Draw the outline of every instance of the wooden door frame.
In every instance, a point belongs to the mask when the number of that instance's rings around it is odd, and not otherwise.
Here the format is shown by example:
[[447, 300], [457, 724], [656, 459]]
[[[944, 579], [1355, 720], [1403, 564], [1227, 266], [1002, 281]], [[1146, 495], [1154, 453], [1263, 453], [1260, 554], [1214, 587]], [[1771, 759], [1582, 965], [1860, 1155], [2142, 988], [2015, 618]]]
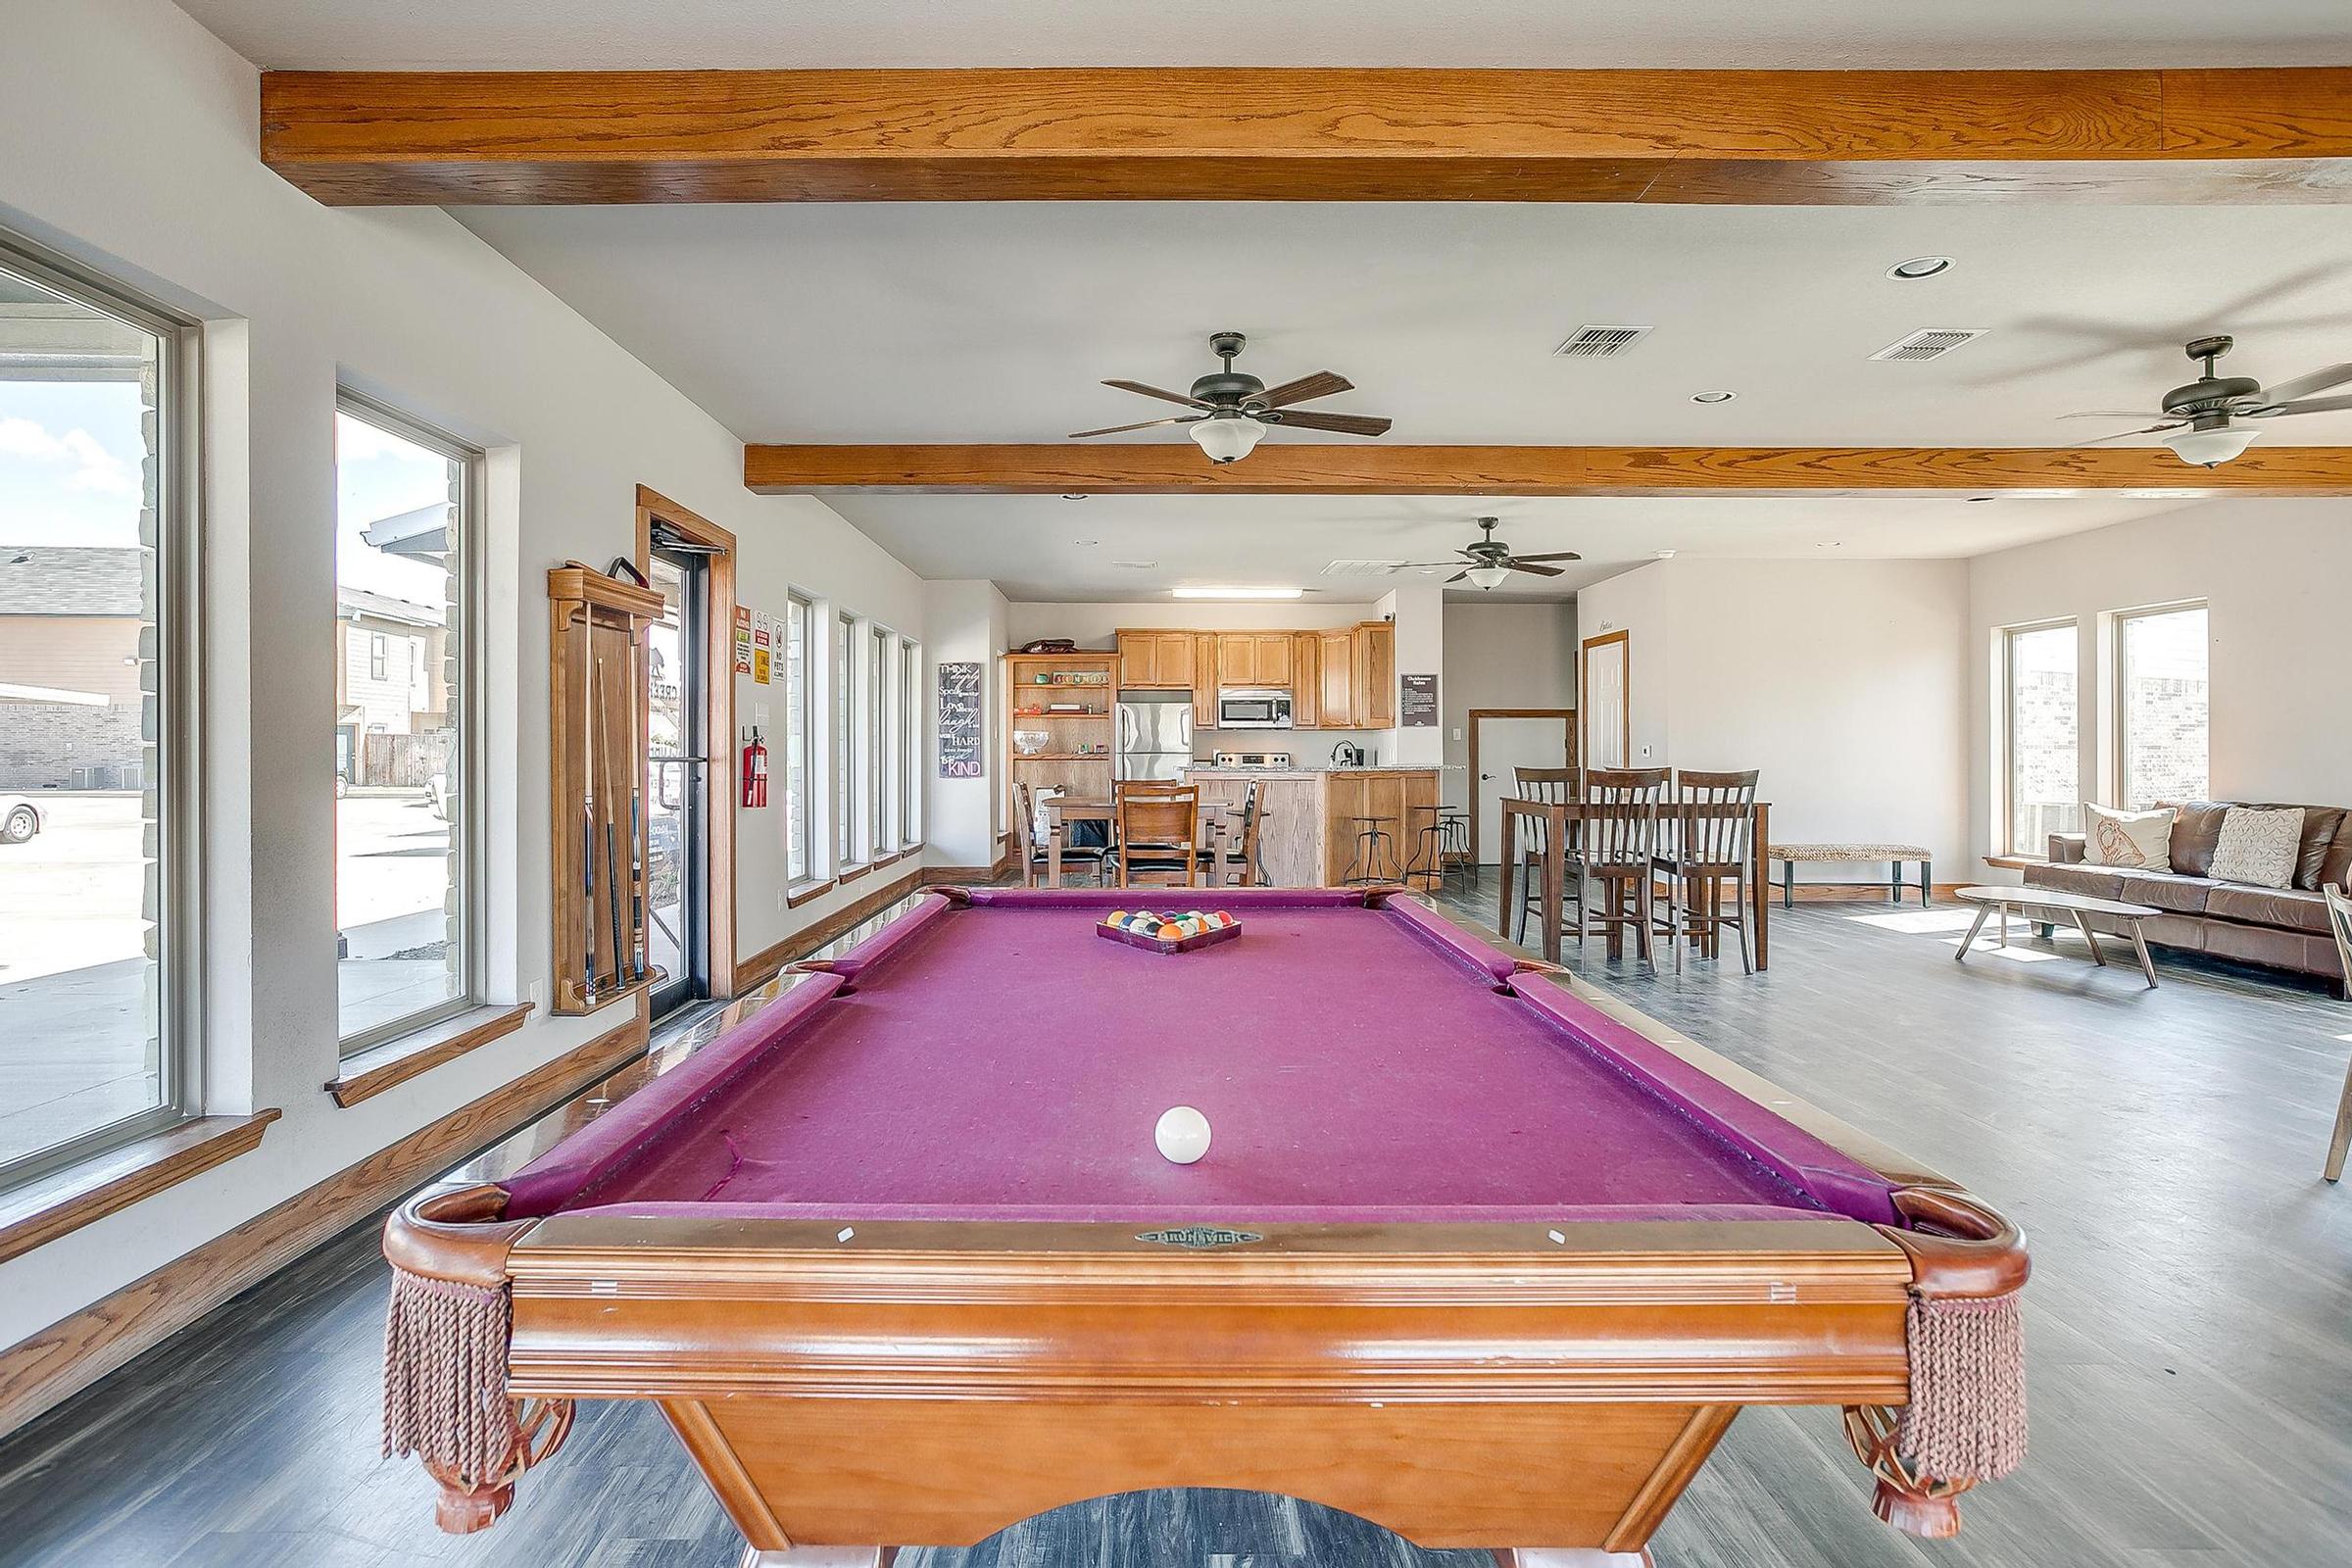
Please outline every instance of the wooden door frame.
[[[1614, 643], [1623, 644], [1625, 648], [1621, 719], [1620, 766], [1634, 766], [1631, 749], [1631, 696], [1630, 628], [1622, 628], [1585, 639], [1581, 642], [1577, 693], [1580, 711], [1589, 712], [1590, 660], [1594, 648]], [[1580, 735], [1580, 753], [1590, 755], [1589, 737]]]
[[1578, 708], [1470, 709], [1466, 717], [1469, 783], [1469, 834], [1472, 865], [1480, 864], [1481, 812], [1480, 722], [1488, 718], [1561, 718], [1564, 723], [1564, 745], [1568, 766], [1575, 766], [1579, 752]]
[[[636, 487], [635, 564], [650, 576], [653, 524], [657, 519], [696, 543], [710, 547], [706, 639], [705, 746], [710, 760], [703, 774], [707, 793], [705, 875], [710, 992], [717, 999], [734, 995], [738, 960], [736, 948], [735, 757], [733, 625], [736, 601], [736, 536], [644, 485]], [[640, 794], [651, 800], [646, 760], [640, 758]]]

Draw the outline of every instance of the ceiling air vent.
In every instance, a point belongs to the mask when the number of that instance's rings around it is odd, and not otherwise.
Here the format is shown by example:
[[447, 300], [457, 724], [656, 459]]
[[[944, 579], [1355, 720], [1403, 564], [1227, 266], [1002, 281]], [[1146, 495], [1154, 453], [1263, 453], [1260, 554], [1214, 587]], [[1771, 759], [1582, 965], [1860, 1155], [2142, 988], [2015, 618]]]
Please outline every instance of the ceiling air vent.
[[1936, 359], [1984, 334], [1986, 329], [1919, 329], [1869, 357], [1873, 361], [1893, 362], [1913, 362]]
[[1389, 575], [1406, 564], [1400, 561], [1383, 560], [1334, 560], [1322, 569], [1322, 575], [1333, 577], [1368, 577]]
[[1575, 358], [1607, 358], [1623, 354], [1653, 329], [1649, 327], [1586, 324], [1555, 349], [1555, 356]]

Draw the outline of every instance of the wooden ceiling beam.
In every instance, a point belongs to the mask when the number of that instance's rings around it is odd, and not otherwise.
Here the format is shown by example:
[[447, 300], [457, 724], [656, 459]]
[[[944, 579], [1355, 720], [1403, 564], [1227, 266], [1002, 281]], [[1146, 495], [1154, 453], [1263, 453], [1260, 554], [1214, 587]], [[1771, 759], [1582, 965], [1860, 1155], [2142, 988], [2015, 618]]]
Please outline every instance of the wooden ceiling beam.
[[1842, 72], [1114, 69], [482, 73], [267, 73], [262, 79], [263, 161], [319, 200], [336, 205], [962, 200], [1428, 200], [1869, 205], [2030, 199], [2124, 202], [2352, 201], [2352, 68], [2226, 70]]
[[1139, 444], [747, 446], [746, 486], [760, 493], [1102, 494], [1625, 496], [2352, 496], [2352, 447], [2258, 447], [2212, 470], [2192, 467], [2163, 448], [1990, 449], [1885, 448], [1691, 448], [1337, 445], [1268, 442], [1235, 465], [1212, 466], [1191, 443]]

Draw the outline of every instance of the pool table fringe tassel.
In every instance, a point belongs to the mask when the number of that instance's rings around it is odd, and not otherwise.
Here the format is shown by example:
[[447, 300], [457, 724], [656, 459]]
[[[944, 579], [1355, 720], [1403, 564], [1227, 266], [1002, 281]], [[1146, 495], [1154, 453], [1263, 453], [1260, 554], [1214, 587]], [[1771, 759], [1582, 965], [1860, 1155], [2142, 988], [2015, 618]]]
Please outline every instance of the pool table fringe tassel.
[[2027, 1445], [2022, 1314], [2016, 1293], [1986, 1298], [1937, 1298], [1914, 1293], [1905, 1315], [1912, 1396], [1897, 1418], [1896, 1450], [1917, 1473], [1951, 1481], [1986, 1481], [2008, 1475], [2024, 1460]]
[[385, 1339], [383, 1452], [388, 1456], [417, 1454], [433, 1473], [450, 1473], [478, 1485], [508, 1467], [521, 1434], [507, 1385], [512, 1298], [508, 1289], [442, 1280], [395, 1269]]

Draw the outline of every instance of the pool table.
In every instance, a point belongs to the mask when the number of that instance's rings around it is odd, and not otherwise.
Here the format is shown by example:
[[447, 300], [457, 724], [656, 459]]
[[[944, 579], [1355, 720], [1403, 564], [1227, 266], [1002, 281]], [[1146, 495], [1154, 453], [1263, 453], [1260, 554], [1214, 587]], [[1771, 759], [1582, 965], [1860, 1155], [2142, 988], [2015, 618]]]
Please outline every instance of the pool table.
[[[1501, 1563], [1632, 1563], [1741, 1406], [1838, 1406], [1884, 1519], [1922, 1536], [1957, 1530], [1956, 1494], [2016, 1464], [2024, 1445], [2017, 1298], [2028, 1268], [2018, 1231], [1972, 1196], [1618, 1003], [1485, 940], [1400, 890], [984, 890], [934, 891], [842, 956], [800, 965], [714, 1040], [507, 1180], [414, 1199], [388, 1221], [387, 1447], [425, 1459], [446, 1530], [481, 1529], [505, 1511], [520, 1474], [560, 1446], [580, 1397], [656, 1401], [762, 1564], [886, 1561], [895, 1545], [968, 1544], [1051, 1506], [1131, 1489], [1195, 1486], [1281, 1492], [1357, 1513], [1428, 1546], [1490, 1547]], [[1240, 938], [1174, 956], [1100, 939], [1102, 916], [1163, 896], [1234, 912]], [[1179, 1166], [1154, 1150], [1154, 1120], [1177, 1103], [1201, 1108], [1213, 1128], [1205, 1158]]]

